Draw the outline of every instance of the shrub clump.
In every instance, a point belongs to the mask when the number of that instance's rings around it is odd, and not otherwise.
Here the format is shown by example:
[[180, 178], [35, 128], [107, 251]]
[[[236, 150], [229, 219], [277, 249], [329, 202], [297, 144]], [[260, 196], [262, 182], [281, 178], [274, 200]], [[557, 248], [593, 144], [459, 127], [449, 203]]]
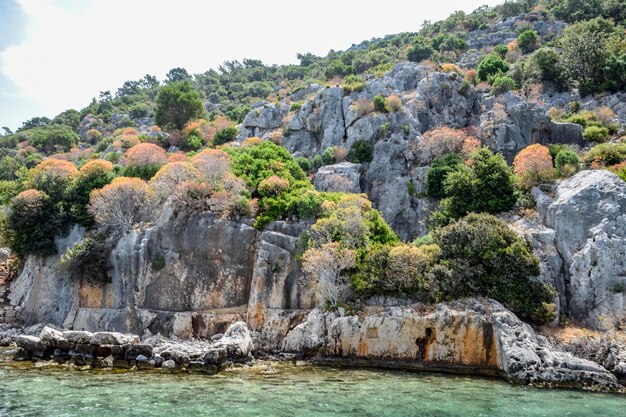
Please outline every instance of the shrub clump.
[[485, 214], [472, 214], [446, 227], [433, 231], [433, 238], [441, 250], [440, 261], [432, 273], [438, 284], [439, 295], [443, 300], [476, 295], [497, 299], [522, 318], [531, 320], [537, 323], [548, 323], [556, 317], [556, 308], [554, 304], [555, 292], [551, 287], [537, 280], [528, 278], [539, 274], [539, 259], [533, 255], [529, 242], [523, 240], [503, 222], [493, 216]]

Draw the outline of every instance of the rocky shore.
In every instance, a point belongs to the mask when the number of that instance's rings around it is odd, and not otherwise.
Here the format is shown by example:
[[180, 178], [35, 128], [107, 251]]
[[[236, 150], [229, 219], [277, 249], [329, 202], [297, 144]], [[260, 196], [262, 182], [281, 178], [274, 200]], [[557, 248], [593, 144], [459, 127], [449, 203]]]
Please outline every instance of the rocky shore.
[[[369, 367], [496, 376], [514, 383], [553, 387], [579, 388], [599, 391], [624, 392], [623, 370], [626, 366], [624, 351], [613, 352], [610, 369], [589, 358], [581, 358], [557, 348], [545, 337], [536, 335], [532, 328], [494, 301], [465, 300], [461, 302], [431, 306], [410, 306], [368, 309], [357, 315], [342, 315], [337, 312], [310, 311], [303, 322], [293, 327], [282, 341], [280, 351], [269, 352], [259, 348], [261, 333], [250, 331], [245, 322], [237, 322], [229, 326], [224, 334], [217, 334], [206, 340], [185, 340], [156, 336], [144, 337], [114, 332], [61, 331], [45, 325], [36, 335], [21, 334], [17, 329], [3, 331], [0, 343], [16, 345], [19, 349], [14, 353], [14, 360], [53, 360], [57, 363], [98, 368], [146, 370], [156, 369], [168, 373], [184, 372], [214, 374], [235, 364], [250, 363], [256, 359], [305, 360], [318, 364], [357, 367]], [[26, 333], [37, 332], [41, 325], [20, 331]]]

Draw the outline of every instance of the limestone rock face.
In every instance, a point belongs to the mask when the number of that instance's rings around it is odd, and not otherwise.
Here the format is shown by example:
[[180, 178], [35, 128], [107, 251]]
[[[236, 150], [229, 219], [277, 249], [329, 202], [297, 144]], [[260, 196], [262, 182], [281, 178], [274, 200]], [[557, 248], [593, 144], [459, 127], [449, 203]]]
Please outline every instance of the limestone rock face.
[[390, 307], [381, 312], [364, 313], [358, 316], [339, 317], [315, 310], [309, 314], [306, 321], [293, 329], [287, 336], [284, 343], [284, 351], [303, 353], [323, 362], [333, 361], [351, 364], [372, 364], [413, 369], [442, 370], [502, 375], [513, 381], [554, 386], [621, 389], [614, 375], [601, 366], [588, 360], [576, 358], [570, 354], [554, 351], [544, 338], [537, 337], [531, 328], [495, 301], [483, 301], [467, 300], [462, 302], [436, 305], [432, 311], [422, 311], [406, 307]]
[[361, 193], [360, 178], [361, 176], [360, 171], [361, 165], [348, 162], [343, 162], [338, 164], [325, 166], [321, 167], [315, 175], [314, 184], [317, 190], [324, 192], [328, 191], [354, 193]]
[[[229, 326], [250, 316], [256, 330], [262, 327], [269, 310], [279, 311], [312, 307], [313, 296], [298, 283], [301, 272], [296, 257], [299, 234], [310, 226], [305, 223], [276, 223], [259, 232], [245, 222], [230, 221], [207, 214], [182, 215], [164, 207], [163, 215], [154, 224], [130, 231], [119, 240], [110, 257], [110, 283], [94, 284], [54, 267], [59, 257], [43, 258], [29, 257], [20, 276], [12, 283], [11, 303], [22, 308], [22, 321], [27, 324], [43, 322], [78, 331], [102, 332], [119, 331], [145, 335], [161, 334], [186, 339], [194, 337], [209, 338], [217, 333], [224, 333]], [[61, 255], [79, 237], [75, 237], [58, 250]], [[154, 267], [154, 259], [162, 259], [163, 267]]]
[[596, 170], [581, 172], [559, 184], [552, 202], [544, 211], [546, 225], [554, 230], [556, 247], [563, 260], [563, 274], [567, 289], [567, 310], [573, 318], [598, 329], [606, 329], [614, 327], [626, 320], [626, 221], [626, 183], [614, 174], [605, 170]]

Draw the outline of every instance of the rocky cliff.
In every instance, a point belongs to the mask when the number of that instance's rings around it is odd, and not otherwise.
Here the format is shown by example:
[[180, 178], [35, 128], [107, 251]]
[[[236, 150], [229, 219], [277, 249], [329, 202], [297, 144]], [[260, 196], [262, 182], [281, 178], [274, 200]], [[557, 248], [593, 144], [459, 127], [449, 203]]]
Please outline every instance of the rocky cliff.
[[537, 201], [538, 218], [534, 219], [527, 217], [513, 222], [513, 226], [529, 237], [542, 261], [542, 279], [554, 285], [560, 295], [561, 311], [563, 315], [593, 328], [605, 330], [622, 329], [626, 321], [626, 231], [626, 183], [614, 174], [605, 170], [581, 172], [562, 182], [554, 189], [547, 192], [535, 189], [533, 193]]
[[[184, 215], [166, 208], [156, 223], [127, 233], [121, 237], [110, 256], [109, 283], [98, 283], [85, 276], [75, 276], [57, 267], [58, 257], [43, 258], [29, 257], [20, 276], [12, 285], [10, 298], [13, 304], [23, 307], [22, 321], [26, 323], [41, 322], [78, 330], [112, 330], [149, 335], [158, 333], [184, 338], [206, 338], [224, 331], [229, 324], [248, 318], [252, 328], [258, 330], [276, 316], [289, 318], [292, 310], [312, 308], [314, 301], [313, 296], [299, 285], [300, 267], [293, 257], [297, 255], [298, 236], [307, 226], [303, 224], [275, 223], [261, 233], [244, 222], [228, 221], [210, 214]], [[81, 230], [75, 229], [67, 238], [57, 240], [59, 254], [81, 237]]]

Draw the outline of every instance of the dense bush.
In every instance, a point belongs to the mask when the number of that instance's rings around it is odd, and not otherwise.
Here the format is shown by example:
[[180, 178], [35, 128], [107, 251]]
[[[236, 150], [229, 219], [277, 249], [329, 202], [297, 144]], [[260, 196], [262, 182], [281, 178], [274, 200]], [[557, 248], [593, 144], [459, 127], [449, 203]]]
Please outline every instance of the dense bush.
[[583, 155], [583, 161], [595, 168], [597, 168], [615, 165], [620, 163], [626, 160], [626, 143], [607, 143], [596, 145]]
[[62, 125], [49, 125], [44, 127], [31, 130], [31, 135], [28, 140], [31, 146], [33, 146], [47, 155], [57, 152], [66, 152], [78, 144], [80, 138], [70, 127]]
[[385, 113], [389, 113], [390, 109], [387, 105], [385, 97], [381, 96], [382, 95], [378, 95], [373, 98], [373, 102], [374, 110], [380, 112]]
[[471, 214], [449, 226], [433, 231], [433, 238], [441, 250], [439, 268], [433, 271], [441, 298], [448, 299], [478, 295], [495, 299], [501, 302], [523, 319], [528, 319], [541, 324], [552, 321], [557, 316], [554, 303], [555, 291], [547, 285], [528, 277], [539, 275], [539, 259], [533, 255], [530, 244], [524, 241], [502, 221], [490, 215], [484, 214]]
[[33, 189], [28, 189], [15, 196], [10, 203], [6, 221], [7, 227], [10, 231], [10, 247], [21, 255], [54, 255], [57, 251], [54, 239], [57, 234], [62, 231], [62, 224], [58, 220], [55, 208], [48, 197], [44, 192]]
[[466, 165], [462, 165], [456, 170], [447, 174], [444, 184], [445, 198], [442, 202], [441, 220], [445, 223], [445, 219], [450, 218], [454, 219], [459, 218], [470, 212], [476, 212], [495, 213], [511, 209], [515, 203], [515, 178], [502, 155], [493, 153], [488, 149], [483, 147], [474, 152]]
[[354, 163], [367, 163], [372, 161], [372, 157], [373, 148], [372, 144], [368, 141], [364, 140], [359, 140], [354, 143], [347, 156], [347, 161]]
[[464, 164], [463, 158], [458, 153], [450, 153], [433, 160], [426, 174], [426, 194], [430, 197], [437, 198], [441, 198], [445, 197], [445, 191], [444, 186], [446, 178], [448, 174], [457, 170], [460, 166]]
[[594, 126], [590, 126], [585, 128], [583, 132], [583, 136], [586, 140], [596, 142], [604, 142], [608, 138], [609, 132], [606, 127]]
[[477, 73], [479, 81], [489, 81], [493, 77], [499, 73], [506, 73], [509, 69], [508, 64], [501, 58], [497, 55], [492, 54], [484, 57], [479, 63], [477, 69]]
[[[232, 172], [237, 176], [243, 179], [254, 197], [259, 197], [259, 215], [256, 221], [256, 227], [261, 228], [271, 221], [292, 216], [300, 218], [310, 218], [316, 215], [322, 203], [322, 198], [314, 189], [311, 183], [306, 179], [306, 175], [298, 163], [286, 149], [269, 141], [265, 141], [251, 146], [239, 147], [228, 147], [224, 149], [230, 156], [232, 160]], [[287, 181], [289, 187], [277, 195], [262, 193], [259, 188], [264, 180], [275, 176]]]
[[527, 53], [531, 52], [537, 48], [538, 35], [536, 31], [528, 29], [521, 33], [517, 39], [517, 44], [523, 53]]
[[101, 188], [108, 184], [115, 178], [115, 174], [113, 170], [113, 165], [111, 162], [102, 160], [93, 160], [84, 165], [79, 171], [78, 175], [75, 180], [68, 188], [66, 193], [71, 204], [69, 209], [72, 216], [73, 220], [84, 226], [91, 226], [93, 223], [93, 218], [86, 208], [90, 199], [90, 195], [93, 190]]
[[344, 78], [342, 86], [346, 93], [354, 92], [358, 92], [362, 91], [365, 87], [365, 82], [361, 76], [355, 75], [349, 75]]
[[492, 85], [492, 89], [495, 94], [501, 94], [514, 89], [516, 86], [516, 81], [511, 78], [507, 76], [496, 76], [493, 81]]
[[577, 153], [570, 149], [565, 148], [559, 151], [554, 159], [554, 164], [558, 174], [561, 176], [567, 176], [572, 174], [576, 172], [580, 169], [580, 163], [579, 158]]

